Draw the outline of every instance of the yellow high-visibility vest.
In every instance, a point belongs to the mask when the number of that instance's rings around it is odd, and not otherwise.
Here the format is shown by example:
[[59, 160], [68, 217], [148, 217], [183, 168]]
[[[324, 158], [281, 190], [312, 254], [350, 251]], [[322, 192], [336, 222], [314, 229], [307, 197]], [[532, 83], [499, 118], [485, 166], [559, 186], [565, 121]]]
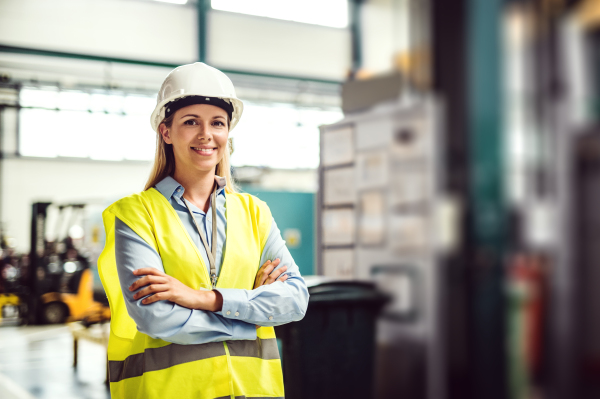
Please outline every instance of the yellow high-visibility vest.
[[[241, 340], [191, 345], [180, 345], [153, 338], [138, 331], [134, 320], [128, 315], [118, 278], [115, 256], [115, 217], [119, 218], [159, 253], [166, 273], [190, 287], [211, 289], [210, 278], [202, 257], [171, 204], [160, 192], [152, 188], [143, 192], [126, 197], [109, 206], [102, 214], [106, 231], [106, 244], [98, 262], [100, 276], [109, 300], [112, 315], [108, 351], [111, 398], [178, 399], [197, 398], [201, 399], [228, 398], [284, 398], [284, 391], [281, 364], [273, 327], [258, 327], [256, 340]], [[271, 214], [267, 204], [250, 195], [226, 193], [227, 244], [216, 288], [252, 289], [263, 249], [271, 227]]]

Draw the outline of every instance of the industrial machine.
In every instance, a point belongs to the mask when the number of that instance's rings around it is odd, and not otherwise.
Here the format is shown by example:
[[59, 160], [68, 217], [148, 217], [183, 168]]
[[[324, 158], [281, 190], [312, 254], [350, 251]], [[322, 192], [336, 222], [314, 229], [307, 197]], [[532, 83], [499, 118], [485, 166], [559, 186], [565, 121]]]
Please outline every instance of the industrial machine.
[[9, 322], [18, 322], [22, 314], [26, 313], [26, 307], [25, 303], [22, 299], [23, 295], [26, 291], [22, 284], [22, 272], [27, 266], [28, 261], [27, 256], [18, 256], [14, 251], [14, 249], [5, 235], [0, 229], [0, 325]]
[[[30, 271], [27, 276], [28, 294], [28, 314], [27, 319], [30, 324], [48, 323], [52, 324], [78, 320], [83, 320], [88, 324], [110, 320], [110, 311], [107, 303], [94, 300], [93, 277], [88, 257], [75, 245], [75, 241], [83, 236], [82, 229], [80, 235], [74, 236], [73, 227], [78, 216], [81, 216], [85, 205], [81, 204], [58, 205], [57, 232], [53, 241], [49, 241], [46, 236], [48, 212], [51, 203], [40, 203], [33, 203], [32, 210], [31, 251], [30, 256]], [[65, 223], [68, 232], [64, 238], [60, 239], [60, 229], [65, 230]]]

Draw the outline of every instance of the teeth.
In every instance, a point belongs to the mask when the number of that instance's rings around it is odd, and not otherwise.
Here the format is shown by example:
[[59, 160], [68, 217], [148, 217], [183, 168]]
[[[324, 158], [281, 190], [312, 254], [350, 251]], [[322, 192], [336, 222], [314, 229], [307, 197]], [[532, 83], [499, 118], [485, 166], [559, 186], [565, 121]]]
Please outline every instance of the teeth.
[[193, 147], [191, 148], [197, 151], [208, 152], [214, 151], [212, 150], [214, 149], [203, 149], [201, 148]]

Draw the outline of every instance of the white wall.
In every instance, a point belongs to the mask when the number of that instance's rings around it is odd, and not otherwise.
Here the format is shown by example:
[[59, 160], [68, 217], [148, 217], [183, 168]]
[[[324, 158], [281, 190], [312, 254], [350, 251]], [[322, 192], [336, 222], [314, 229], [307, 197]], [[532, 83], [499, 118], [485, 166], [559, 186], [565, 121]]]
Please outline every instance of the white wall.
[[343, 80], [351, 66], [350, 29], [340, 29], [226, 12], [212, 11], [209, 16], [208, 52], [207, 57], [209, 62], [224, 68], [329, 79]]
[[[19, 47], [182, 64], [198, 60], [198, 47], [197, 10], [194, 4], [183, 6], [144, 0], [0, 0], [0, 43]], [[350, 34], [348, 29], [329, 28], [320, 26], [212, 10], [208, 14], [207, 39], [207, 62], [221, 68], [339, 80], [343, 80], [350, 66]]]
[[409, 3], [415, 0], [368, 0], [362, 6], [361, 28], [362, 32], [361, 40], [363, 56], [363, 67], [367, 70], [377, 73], [382, 73], [391, 70], [393, 57], [397, 52], [407, 50], [409, 46], [409, 38], [408, 11]]
[[180, 6], [150, 1], [114, 0], [3, 0], [0, 3], [0, 40], [2, 44], [32, 48], [113, 57], [117, 57], [178, 63], [187, 63], [197, 59], [197, 17], [196, 8], [192, 6]]

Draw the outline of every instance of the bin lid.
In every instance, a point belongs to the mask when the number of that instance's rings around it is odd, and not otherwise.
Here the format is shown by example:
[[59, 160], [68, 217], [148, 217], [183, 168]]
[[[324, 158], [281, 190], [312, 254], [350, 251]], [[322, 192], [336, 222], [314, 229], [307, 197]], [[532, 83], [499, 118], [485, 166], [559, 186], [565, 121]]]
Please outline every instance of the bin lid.
[[378, 304], [382, 304], [390, 300], [389, 296], [378, 290], [372, 281], [356, 280], [344, 280], [322, 276], [305, 276], [304, 278], [310, 295], [309, 304], [314, 303], [330, 304], [344, 302], [374, 302]]

